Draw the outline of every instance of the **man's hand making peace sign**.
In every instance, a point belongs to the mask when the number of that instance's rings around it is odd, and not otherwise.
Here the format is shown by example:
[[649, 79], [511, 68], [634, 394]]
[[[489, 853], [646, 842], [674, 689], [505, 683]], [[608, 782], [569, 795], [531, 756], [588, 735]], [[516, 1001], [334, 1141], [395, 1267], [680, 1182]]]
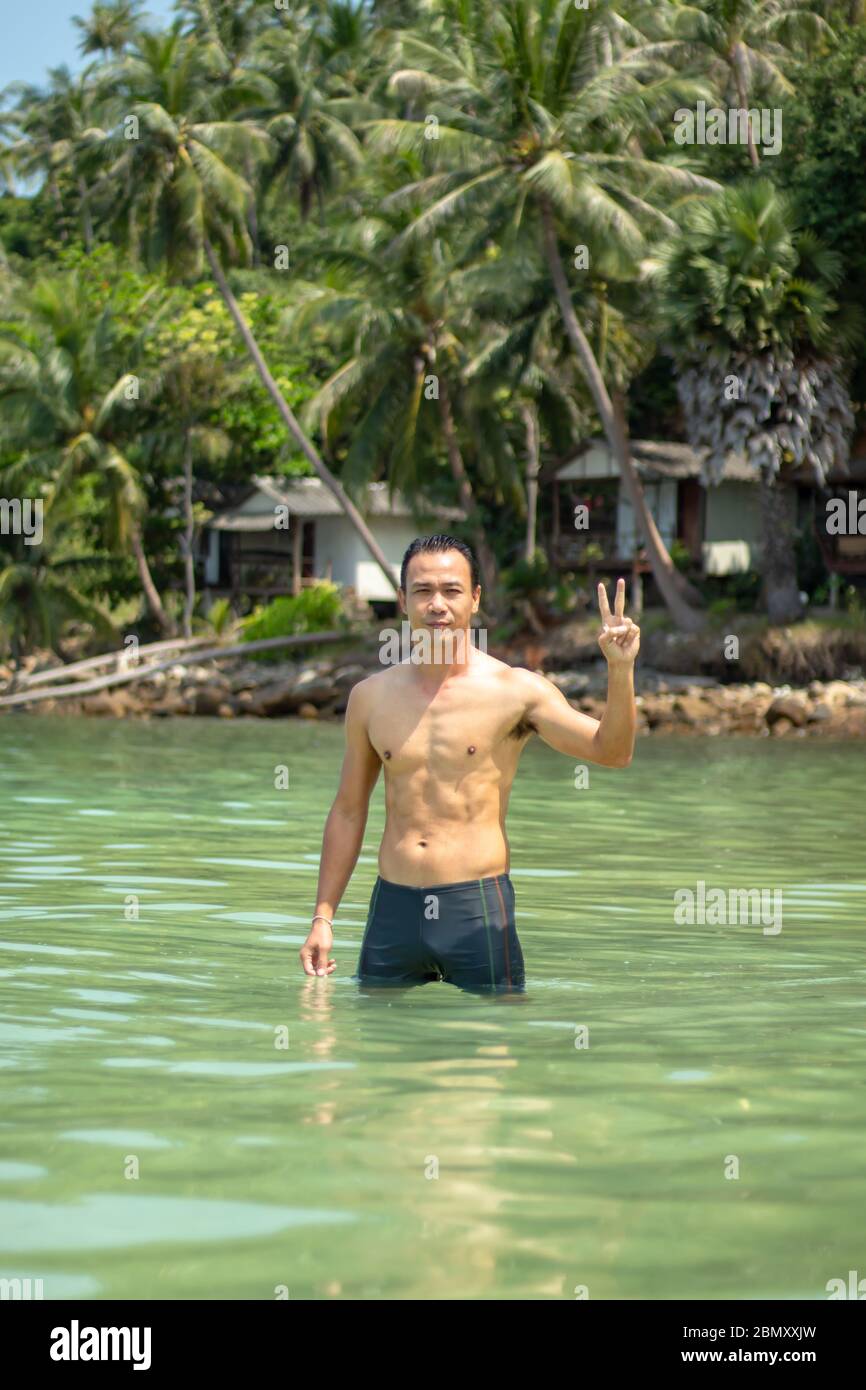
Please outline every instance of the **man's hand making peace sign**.
[[633, 665], [639, 650], [640, 642], [640, 629], [631, 619], [624, 616], [625, 592], [625, 582], [623, 578], [617, 580], [614, 614], [610, 610], [605, 585], [600, 582], [598, 586], [598, 598], [603, 627], [598, 639], [602, 651], [610, 666]]

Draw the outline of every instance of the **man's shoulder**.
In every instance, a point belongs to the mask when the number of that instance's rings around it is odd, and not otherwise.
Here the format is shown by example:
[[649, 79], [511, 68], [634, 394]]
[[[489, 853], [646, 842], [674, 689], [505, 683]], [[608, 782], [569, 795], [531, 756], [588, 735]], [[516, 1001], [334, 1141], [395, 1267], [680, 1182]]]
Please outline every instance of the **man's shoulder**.
[[509, 731], [511, 737], [520, 741], [539, 731], [532, 716], [533, 712], [545, 687], [549, 688], [549, 684], [543, 676], [526, 668], [497, 661], [495, 666], [500, 669], [490, 668], [491, 677], [497, 684], [497, 703], [503, 708], [509, 708], [514, 718], [514, 725]]
[[505, 663], [501, 663], [505, 668], [507, 683], [514, 689], [526, 694], [528, 697], [539, 693], [552, 684], [544, 674], [521, 666], [509, 666]]
[[401, 669], [399, 665], [388, 665], [377, 671], [373, 671], [353, 685], [349, 697], [355, 707], [365, 707], [370, 705], [386, 687], [400, 677], [396, 675]]
[[473, 654], [473, 661], [479, 671], [484, 675], [496, 679], [509, 686], [520, 683], [523, 675], [532, 674], [519, 667], [515, 666], [508, 662], [481, 650], [476, 650]]

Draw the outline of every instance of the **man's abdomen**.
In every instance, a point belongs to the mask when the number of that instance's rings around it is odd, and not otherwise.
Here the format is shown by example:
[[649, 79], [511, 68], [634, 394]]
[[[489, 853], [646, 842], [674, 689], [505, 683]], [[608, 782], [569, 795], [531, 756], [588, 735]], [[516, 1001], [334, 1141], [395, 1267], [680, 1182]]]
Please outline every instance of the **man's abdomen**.
[[379, 853], [379, 869], [383, 878], [393, 883], [416, 887], [424, 887], [486, 878], [508, 873], [509, 866], [509, 847], [503, 828], [497, 820], [487, 825], [474, 823], [439, 826], [425, 826], [423, 822], [409, 829], [386, 827]]

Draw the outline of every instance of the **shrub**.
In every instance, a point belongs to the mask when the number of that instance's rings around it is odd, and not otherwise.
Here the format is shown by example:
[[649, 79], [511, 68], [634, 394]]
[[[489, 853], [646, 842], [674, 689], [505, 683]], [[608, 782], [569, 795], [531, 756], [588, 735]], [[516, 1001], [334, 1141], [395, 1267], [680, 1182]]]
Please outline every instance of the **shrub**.
[[529, 597], [546, 591], [552, 581], [548, 559], [542, 551], [537, 551], [532, 561], [521, 558], [510, 567], [502, 570], [501, 581], [506, 593], [513, 598]]
[[737, 611], [737, 603], [735, 598], [729, 596], [715, 599], [708, 606], [708, 613], [710, 617], [724, 621], [734, 616]]
[[233, 619], [231, 604], [228, 598], [224, 597], [214, 601], [207, 614], [206, 623], [216, 636], [221, 636], [228, 631]]
[[701, 583], [702, 592], [712, 611], [715, 604], [720, 600], [730, 600], [733, 605], [732, 611], [743, 613], [756, 611], [759, 604], [761, 584], [761, 575], [755, 571], [743, 571], [721, 576], [705, 576]]
[[[284, 636], [328, 630], [345, 625], [341, 595], [337, 585], [329, 581], [322, 581], [305, 589], [297, 596], [278, 597], [266, 606], [259, 606], [243, 622], [242, 641], [249, 642]], [[277, 648], [272, 651], [250, 654], [258, 659], [276, 661], [284, 660], [287, 652]], [[305, 649], [305, 654], [315, 650], [310, 647]]]
[[672, 540], [669, 551], [672, 561], [676, 569], [684, 573], [688, 572], [694, 567], [695, 563], [690, 550], [679, 538]]

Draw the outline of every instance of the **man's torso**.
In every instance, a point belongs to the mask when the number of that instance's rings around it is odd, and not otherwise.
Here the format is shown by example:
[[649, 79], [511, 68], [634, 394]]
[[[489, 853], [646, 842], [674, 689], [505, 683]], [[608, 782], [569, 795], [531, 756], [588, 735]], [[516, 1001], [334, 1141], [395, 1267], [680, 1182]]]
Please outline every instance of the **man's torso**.
[[509, 872], [509, 849], [504, 827], [508, 799], [521, 752], [532, 730], [525, 719], [526, 701], [525, 674], [483, 654], [475, 653], [466, 672], [448, 678], [435, 692], [421, 689], [409, 664], [392, 667], [370, 680], [366, 733], [385, 770], [386, 824], [379, 856], [380, 875], [391, 882], [423, 887], [487, 877]]

